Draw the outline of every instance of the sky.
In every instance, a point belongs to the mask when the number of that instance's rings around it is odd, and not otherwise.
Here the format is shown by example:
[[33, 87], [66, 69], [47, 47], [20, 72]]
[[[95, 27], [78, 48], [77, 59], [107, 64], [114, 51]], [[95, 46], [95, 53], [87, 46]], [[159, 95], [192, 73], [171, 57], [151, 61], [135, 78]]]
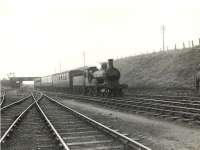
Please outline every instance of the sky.
[[189, 44], [188, 41], [194, 40], [194, 44], [198, 44], [198, 40], [200, 37], [200, 0], [107, 0], [19, 0], [0, 0], [0, 78], [6, 77], [9, 72], [14, 72], [16, 76], [42, 76], [83, 66], [83, 52], [85, 52], [86, 60], [86, 65], [96, 65], [110, 58], [114, 59], [141, 54], [149, 52], [158, 51], [162, 48], [162, 37], [161, 26], [165, 24], [165, 44], [169, 49], [174, 48], [175, 43], [180, 49], [185, 41], [186, 48]]

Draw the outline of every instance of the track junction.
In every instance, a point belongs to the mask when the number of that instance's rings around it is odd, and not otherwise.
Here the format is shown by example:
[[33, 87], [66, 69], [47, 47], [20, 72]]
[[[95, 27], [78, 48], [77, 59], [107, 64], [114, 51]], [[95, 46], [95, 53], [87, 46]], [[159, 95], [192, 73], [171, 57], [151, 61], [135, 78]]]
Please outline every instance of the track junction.
[[75, 149], [87, 150], [104, 149], [120, 149], [147, 150], [151, 149], [129, 138], [125, 135], [120, 133], [115, 130], [108, 127], [62, 104], [56, 100], [42, 93], [33, 93], [26, 97], [8, 105], [1, 108], [1, 116], [2, 124], [1, 129], [2, 133], [0, 141], [2, 149], [11, 149], [15, 148], [20, 149]]

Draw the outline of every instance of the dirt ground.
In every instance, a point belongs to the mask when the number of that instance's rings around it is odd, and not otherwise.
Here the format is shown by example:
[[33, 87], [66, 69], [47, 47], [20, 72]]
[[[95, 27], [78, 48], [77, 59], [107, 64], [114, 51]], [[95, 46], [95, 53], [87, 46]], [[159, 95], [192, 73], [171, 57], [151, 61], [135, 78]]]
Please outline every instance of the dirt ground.
[[62, 103], [78, 111], [83, 113], [88, 116], [106, 125], [111, 127], [113, 129], [118, 129], [120, 133], [126, 133], [131, 138], [149, 147], [153, 150], [200, 150], [200, 128], [194, 128], [186, 127], [172, 123], [172, 122], [163, 121], [133, 114], [121, 112], [119, 111], [92, 104], [83, 103], [75, 100], [69, 99], [62, 99]]

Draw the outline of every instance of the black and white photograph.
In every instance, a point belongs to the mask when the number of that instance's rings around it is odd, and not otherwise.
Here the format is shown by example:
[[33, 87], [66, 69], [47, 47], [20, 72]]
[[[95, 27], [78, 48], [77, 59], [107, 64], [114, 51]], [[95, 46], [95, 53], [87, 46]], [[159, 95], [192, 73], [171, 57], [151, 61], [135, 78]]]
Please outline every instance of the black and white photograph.
[[200, 150], [200, 0], [195, 0], [0, 0], [0, 128], [0, 150], [6, 150]]

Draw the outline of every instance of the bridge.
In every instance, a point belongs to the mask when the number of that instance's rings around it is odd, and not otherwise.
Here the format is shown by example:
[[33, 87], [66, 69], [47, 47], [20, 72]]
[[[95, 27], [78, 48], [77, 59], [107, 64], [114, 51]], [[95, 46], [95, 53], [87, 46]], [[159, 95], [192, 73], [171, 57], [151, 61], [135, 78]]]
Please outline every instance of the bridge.
[[41, 77], [10, 77], [9, 79], [11, 84], [15, 87], [20, 88], [21, 86], [23, 81], [35, 81], [33, 80]]
[[40, 77], [10, 77], [9, 79], [12, 81], [21, 81], [19, 82], [28, 81], [35, 81], [33, 80]]

